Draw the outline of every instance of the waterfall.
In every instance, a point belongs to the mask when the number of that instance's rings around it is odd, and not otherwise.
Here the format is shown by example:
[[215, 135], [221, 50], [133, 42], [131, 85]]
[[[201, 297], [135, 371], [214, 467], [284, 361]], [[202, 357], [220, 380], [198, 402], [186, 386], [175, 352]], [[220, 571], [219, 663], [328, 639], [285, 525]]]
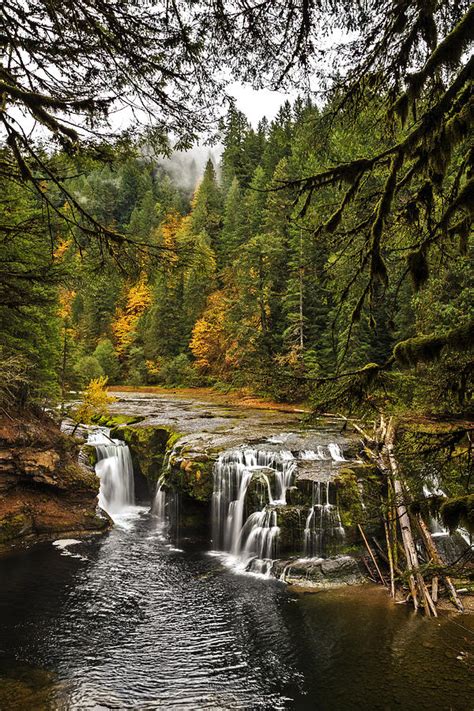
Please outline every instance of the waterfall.
[[329, 445], [328, 443], [328, 449], [332, 459], [337, 462], [346, 461], [338, 444], [334, 443], [330, 443]]
[[[250, 568], [255, 572], [269, 574], [272, 563], [277, 555], [279, 529], [277, 523], [277, 513], [275, 505], [285, 505], [287, 488], [291, 485], [296, 466], [295, 459], [290, 451], [282, 450], [277, 452], [268, 450], [242, 449], [222, 453], [219, 457], [214, 469], [214, 488], [212, 504], [213, 544], [216, 549], [228, 552], [239, 561], [244, 568]], [[248, 489], [252, 479], [257, 476], [257, 480], [262, 486], [262, 493], [268, 500], [261, 511], [253, 511], [245, 519]]]
[[166, 525], [166, 494], [162, 487], [162, 483], [158, 482], [157, 488], [154, 500], [152, 506], [152, 514], [157, 517], [158, 526], [164, 528]]
[[181, 445], [176, 442], [172, 449], [168, 449], [166, 452], [162, 470], [158, 480], [155, 495], [152, 503], [151, 512], [156, 519], [157, 527], [177, 544], [179, 543], [180, 533], [181, 501], [180, 492], [171, 487], [166, 486], [167, 477], [169, 473], [174, 459]]
[[304, 534], [304, 557], [321, 557], [335, 551], [345, 536], [338, 509], [336, 504], [330, 502], [330, 492], [332, 485], [329, 481], [313, 481], [312, 504], [306, 520]]
[[134, 488], [133, 467], [130, 451], [127, 445], [120, 440], [114, 440], [109, 437], [110, 430], [104, 429], [89, 434], [88, 443], [96, 448], [97, 458], [95, 470], [100, 479], [99, 506], [103, 509], [113, 518], [135, 504]]
[[[296, 461], [292, 453], [287, 450], [275, 451], [247, 449], [229, 451], [220, 455], [214, 470], [213, 515], [213, 541], [222, 549], [230, 550], [235, 549], [242, 525], [242, 521], [246, 492], [253, 475], [258, 471], [266, 485], [269, 504], [286, 504], [286, 495], [292, 481], [296, 468]], [[274, 481], [274, 492], [273, 494], [269, 477], [265, 471], [270, 472]]]
[[[212, 503], [212, 539], [214, 549], [228, 553], [237, 560], [239, 568], [269, 575], [274, 561], [278, 556], [280, 532], [278, 520], [287, 505], [287, 493], [294, 482], [299, 461], [326, 460], [329, 466], [331, 461], [345, 461], [339, 446], [335, 444], [329, 444], [326, 450], [320, 445], [316, 451], [306, 450], [296, 453], [284, 449], [280, 450], [241, 448], [221, 453], [214, 467], [214, 485]], [[344, 534], [337, 507], [330, 499], [330, 486], [329, 482], [313, 482], [313, 494], [312, 505], [307, 517], [301, 548], [309, 556], [320, 555], [343, 538]]]

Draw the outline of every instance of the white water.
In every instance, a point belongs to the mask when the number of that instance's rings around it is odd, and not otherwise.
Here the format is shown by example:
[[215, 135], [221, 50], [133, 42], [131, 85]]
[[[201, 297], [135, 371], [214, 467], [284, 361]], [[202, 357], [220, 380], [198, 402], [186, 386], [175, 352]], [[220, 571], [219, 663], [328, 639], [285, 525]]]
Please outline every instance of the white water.
[[[270, 574], [273, 561], [277, 556], [279, 531], [275, 505], [285, 505], [287, 490], [291, 485], [297, 462], [289, 450], [274, 451], [268, 450], [240, 449], [222, 453], [216, 463], [214, 471], [214, 488], [212, 505], [213, 543], [215, 549], [230, 553], [238, 568], [266, 575]], [[255, 479], [254, 493], [263, 507], [261, 511], [255, 511], [246, 517], [247, 495], [251, 479]]]
[[344, 540], [345, 534], [341, 521], [338, 508], [335, 504], [330, 502], [330, 491], [331, 483], [328, 481], [325, 482], [317, 481], [313, 483], [312, 506], [309, 511], [306, 521], [304, 533], [304, 555], [310, 558], [315, 556], [320, 557], [332, 546], [335, 547]]
[[157, 488], [155, 496], [152, 507], [152, 511], [153, 515], [157, 517], [158, 526], [163, 527], [166, 525], [166, 494], [162, 487], [162, 483], [158, 482]]
[[174, 530], [175, 538], [179, 539], [179, 528], [180, 498], [178, 492], [166, 488], [165, 483], [169, 472], [171, 468], [171, 464], [180, 448], [181, 444], [177, 443], [172, 447], [174, 448], [167, 450], [162, 471], [157, 483], [155, 495], [152, 503], [151, 512], [156, 519], [157, 527], [164, 534], [168, 534], [171, 528]]
[[[436, 476], [432, 476], [431, 485], [423, 484], [423, 493], [426, 498], [430, 498], [435, 496], [446, 498], [447, 494], [440, 488], [438, 480]], [[442, 525], [439, 519], [432, 516], [430, 516], [430, 522], [429, 526], [433, 537], [451, 536], [450, 531]], [[468, 530], [462, 527], [458, 527], [457, 532], [470, 548], [474, 548], [473, 540]]]
[[328, 449], [332, 459], [337, 462], [346, 461], [338, 444], [334, 443], [330, 443], [329, 445], [328, 443]]
[[[326, 450], [320, 445], [316, 451], [307, 450], [294, 454], [288, 450], [273, 451], [246, 448], [231, 450], [220, 455], [214, 469], [214, 487], [212, 505], [213, 549], [229, 553], [238, 569], [269, 575], [274, 561], [278, 556], [280, 529], [278, 525], [278, 511], [287, 504], [287, 494], [294, 481], [299, 460], [322, 460], [345, 461], [338, 444], [329, 444]], [[305, 535], [300, 547], [309, 555], [320, 554], [327, 543], [343, 538], [344, 533], [336, 506], [329, 501], [329, 483], [313, 482], [313, 504], [307, 517]], [[252, 511], [257, 501], [262, 506], [262, 510]], [[252, 483], [252, 495], [249, 500], [249, 488]]]
[[131, 456], [128, 446], [120, 440], [114, 440], [110, 438], [108, 429], [102, 429], [89, 434], [88, 443], [96, 448], [97, 458], [95, 470], [100, 479], [99, 506], [107, 512], [115, 522], [122, 518], [126, 519], [128, 513], [135, 503], [133, 468]]

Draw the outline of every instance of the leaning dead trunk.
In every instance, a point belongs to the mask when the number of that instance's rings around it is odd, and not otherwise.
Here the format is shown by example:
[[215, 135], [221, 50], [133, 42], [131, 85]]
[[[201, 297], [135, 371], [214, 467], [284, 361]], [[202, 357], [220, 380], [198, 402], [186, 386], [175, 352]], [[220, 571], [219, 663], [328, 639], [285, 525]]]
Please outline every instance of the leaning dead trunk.
[[386, 429], [384, 440], [384, 447], [388, 460], [395, 496], [395, 503], [407, 564], [409, 585], [415, 609], [419, 608], [419, 599], [417, 595], [421, 595], [425, 614], [437, 616], [436, 607], [420, 572], [417, 552], [412, 532], [410, 519], [405, 502], [405, 497], [394, 451], [396, 432], [395, 420], [391, 418]]

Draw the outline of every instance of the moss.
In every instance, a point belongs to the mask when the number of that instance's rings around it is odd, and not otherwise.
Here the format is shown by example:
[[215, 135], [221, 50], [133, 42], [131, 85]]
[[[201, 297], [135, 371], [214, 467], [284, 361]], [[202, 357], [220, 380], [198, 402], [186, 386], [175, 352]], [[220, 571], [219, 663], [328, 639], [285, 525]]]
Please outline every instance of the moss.
[[337, 499], [342, 525], [346, 528], [355, 527], [358, 523], [362, 524], [366, 522], [366, 515], [362, 503], [361, 493], [358, 480], [356, 475], [350, 468], [345, 468], [340, 470], [335, 480], [337, 488]]
[[279, 539], [279, 544], [280, 554], [290, 554], [301, 555], [303, 551], [305, 522], [308, 512], [307, 508], [299, 506], [277, 506], [277, 519], [280, 530]]
[[8, 542], [23, 535], [31, 529], [31, 521], [25, 514], [19, 513], [21, 514], [8, 515], [0, 519], [0, 544]]
[[84, 456], [86, 460], [88, 465], [93, 468], [97, 462], [97, 453], [96, 448], [92, 445], [85, 444], [81, 447], [81, 451]]
[[430, 362], [438, 358], [445, 347], [460, 351], [469, 349], [474, 341], [474, 321], [473, 321], [451, 330], [444, 334], [414, 337], [397, 343], [393, 351], [393, 355], [398, 362], [404, 366], [413, 366], [420, 362]]
[[140, 422], [144, 419], [142, 416], [134, 416], [123, 414], [119, 414], [113, 415], [107, 414], [109, 415], [94, 415], [91, 419], [94, 424], [104, 427], [108, 427], [113, 428], [122, 425], [129, 425], [136, 424]]
[[213, 474], [214, 460], [210, 459], [205, 455], [193, 458], [182, 458], [178, 455], [174, 461], [170, 461], [171, 466], [166, 478], [166, 483], [171, 486], [179, 492], [187, 495], [198, 502], [204, 503], [208, 502], [212, 499], [213, 487]]
[[130, 448], [134, 465], [137, 469], [148, 481], [151, 487], [155, 484], [162, 472], [166, 456], [182, 434], [163, 426], [146, 425], [148, 426], [122, 426], [111, 429], [111, 437], [125, 441]]
[[170, 432], [167, 443], [167, 448], [166, 446], [167, 451], [171, 451], [182, 435], [181, 433], [177, 432]]

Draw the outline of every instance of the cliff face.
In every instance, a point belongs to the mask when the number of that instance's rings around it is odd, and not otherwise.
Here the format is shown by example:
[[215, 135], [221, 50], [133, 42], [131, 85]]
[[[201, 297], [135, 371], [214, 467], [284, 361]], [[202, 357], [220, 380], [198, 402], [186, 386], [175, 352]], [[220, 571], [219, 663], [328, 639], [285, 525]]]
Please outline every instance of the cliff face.
[[109, 528], [110, 521], [106, 514], [96, 514], [99, 483], [94, 471], [77, 462], [78, 453], [77, 446], [72, 439], [61, 433], [55, 424], [48, 418], [0, 418], [0, 554], [14, 547], [66, 535], [73, 536], [103, 532]]

